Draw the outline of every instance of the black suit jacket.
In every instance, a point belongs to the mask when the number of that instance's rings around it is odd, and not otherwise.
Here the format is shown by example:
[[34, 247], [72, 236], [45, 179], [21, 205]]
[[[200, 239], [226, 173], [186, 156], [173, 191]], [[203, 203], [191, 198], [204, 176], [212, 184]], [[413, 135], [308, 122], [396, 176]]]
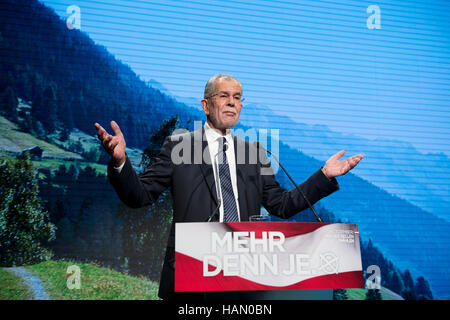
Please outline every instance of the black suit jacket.
[[[164, 299], [174, 298], [174, 270], [175, 222], [203, 222], [207, 220], [218, 204], [213, 171], [209, 154], [208, 145], [203, 129], [167, 137], [154, 163], [139, 177], [134, 170], [128, 158], [120, 173], [116, 172], [111, 161], [108, 167], [108, 176], [120, 199], [129, 207], [136, 208], [152, 204], [165, 189], [170, 188], [173, 198], [173, 220], [167, 246], [160, 283], [159, 296]], [[238, 196], [241, 221], [248, 221], [250, 215], [258, 215], [263, 205], [270, 214], [283, 218], [288, 218], [302, 210], [307, 208], [307, 204], [296, 188], [289, 190], [282, 188], [276, 180], [265, 153], [259, 151], [258, 145], [234, 136]], [[312, 204], [324, 197], [339, 189], [336, 179], [329, 180], [320, 169], [299, 186]], [[173, 161], [171, 157], [172, 153], [179, 157]], [[185, 160], [180, 163], [180, 156]], [[218, 215], [213, 220], [218, 221]]]

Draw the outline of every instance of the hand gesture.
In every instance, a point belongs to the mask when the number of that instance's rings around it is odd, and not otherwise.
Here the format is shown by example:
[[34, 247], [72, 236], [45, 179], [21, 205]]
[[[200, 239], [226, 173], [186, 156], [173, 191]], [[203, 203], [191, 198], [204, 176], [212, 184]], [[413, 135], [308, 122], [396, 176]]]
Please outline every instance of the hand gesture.
[[345, 153], [344, 149], [331, 157], [327, 160], [322, 170], [325, 175], [330, 179], [338, 176], [345, 175], [349, 171], [355, 167], [364, 156], [361, 154], [353, 156], [344, 160], [339, 161], [339, 157], [340, 159]]
[[97, 128], [98, 137], [102, 144], [106, 152], [112, 157], [115, 167], [119, 167], [125, 162], [126, 158], [125, 150], [126, 144], [124, 137], [118, 125], [115, 121], [111, 121], [110, 125], [114, 132], [114, 136], [110, 135], [99, 123], [95, 123], [96, 130]]

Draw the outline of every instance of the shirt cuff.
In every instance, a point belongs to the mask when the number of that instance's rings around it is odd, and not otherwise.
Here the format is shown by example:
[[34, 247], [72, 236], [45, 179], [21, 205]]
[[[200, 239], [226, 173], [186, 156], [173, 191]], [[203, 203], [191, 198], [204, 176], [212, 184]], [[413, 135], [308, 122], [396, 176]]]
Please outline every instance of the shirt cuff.
[[125, 164], [125, 161], [121, 166], [117, 167], [113, 167], [116, 172], [116, 173], [120, 173]]

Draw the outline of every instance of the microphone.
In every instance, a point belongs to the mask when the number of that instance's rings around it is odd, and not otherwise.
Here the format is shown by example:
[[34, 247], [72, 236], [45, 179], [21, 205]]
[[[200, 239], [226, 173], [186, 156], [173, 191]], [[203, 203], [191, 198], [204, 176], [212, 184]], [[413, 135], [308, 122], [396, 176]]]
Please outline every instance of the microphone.
[[[207, 220], [207, 222], [211, 222], [212, 219], [216, 216], [218, 212], [222, 202], [221, 195], [221, 187], [219, 182], [218, 184], [218, 179], [215, 179], [216, 191], [218, 200], [218, 204], [214, 211], [212, 213]], [[219, 150], [214, 157], [214, 164], [216, 168], [217, 178], [219, 177], [219, 168], [218, 161], [215, 161], [218, 156], [221, 152], [226, 152], [228, 148], [228, 145], [225, 139], [225, 143], [223, 145], [222, 150]]]
[[257, 146], [259, 146], [265, 151], [271, 155], [276, 161], [288, 177], [294, 185], [295, 187], [300, 193], [315, 216], [317, 221], [322, 223], [323, 221], [318, 215], [311, 204], [306, 196], [303, 192], [295, 182], [282, 165], [277, 158], [273, 153], [266, 149], [258, 142], [256, 142]]

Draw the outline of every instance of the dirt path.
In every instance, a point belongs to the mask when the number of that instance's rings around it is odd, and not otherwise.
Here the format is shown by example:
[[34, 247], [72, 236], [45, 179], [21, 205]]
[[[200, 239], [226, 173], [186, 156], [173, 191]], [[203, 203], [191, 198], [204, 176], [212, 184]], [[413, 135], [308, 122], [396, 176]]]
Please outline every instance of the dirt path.
[[30, 289], [33, 295], [32, 300], [50, 300], [50, 298], [46, 292], [44, 288], [41, 280], [22, 267], [12, 267], [10, 268], [4, 268], [10, 271], [15, 275], [21, 278], [24, 282]]

